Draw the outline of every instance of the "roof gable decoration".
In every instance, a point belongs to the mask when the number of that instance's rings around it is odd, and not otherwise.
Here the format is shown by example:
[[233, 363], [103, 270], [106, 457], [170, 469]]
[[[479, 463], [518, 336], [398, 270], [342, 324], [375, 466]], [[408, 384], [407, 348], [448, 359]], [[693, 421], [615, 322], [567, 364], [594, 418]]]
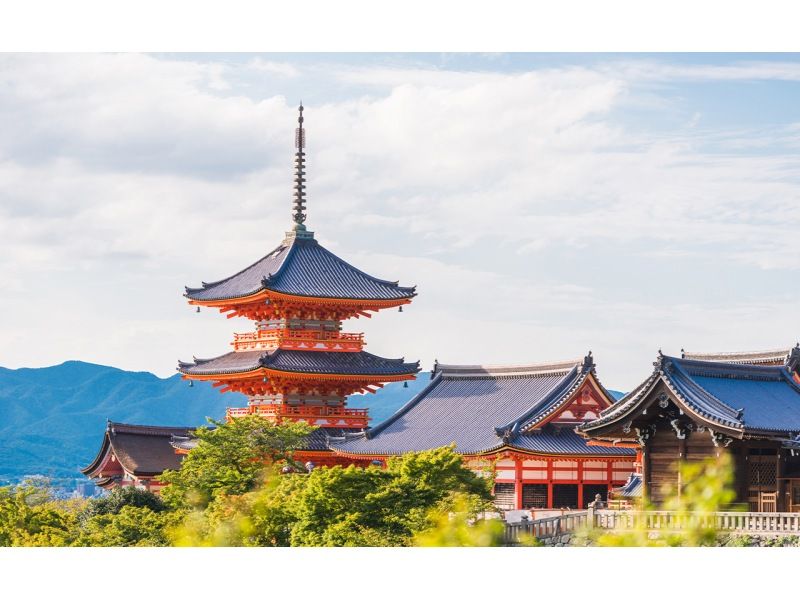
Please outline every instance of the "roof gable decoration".
[[551, 422], [573, 424], [590, 419], [596, 419], [603, 408], [613, 405], [614, 400], [598, 379], [592, 353], [590, 350], [581, 363], [576, 361], [572, 372], [541, 401], [536, 402], [531, 408], [513, 422], [496, 429], [497, 434], [505, 439], [513, 439], [519, 434], [532, 432]]
[[[638, 408], [645, 412], [649, 406], [658, 400], [664, 409], [669, 401], [666, 395], [656, 395], [651, 392], [659, 381], [663, 382], [675, 397], [681, 410], [686, 409], [697, 417], [711, 424], [727, 428], [741, 429], [740, 414], [693, 382], [682, 367], [676, 365], [676, 359], [665, 355], [659, 349], [657, 359], [653, 362], [654, 371], [644, 382], [613, 405], [600, 413], [600, 418], [577, 427], [580, 433], [624, 420]], [[640, 443], [646, 440], [647, 431], [637, 430]], [[631, 430], [629, 424], [625, 431]]]
[[[741, 438], [745, 430], [778, 432], [784, 427], [800, 426], [800, 422], [769, 422], [765, 425], [759, 413], [752, 413], [749, 424], [744, 403], [761, 411], [770, 410], [770, 403], [779, 399], [774, 396], [775, 383], [781, 384], [778, 388], [783, 394], [781, 400], [793, 399], [787, 404], [791, 405], [795, 396], [800, 406], [800, 384], [785, 366], [752, 365], [727, 361], [702, 361], [666, 356], [660, 350], [653, 372], [644, 382], [614, 405], [603, 411], [597, 420], [583, 424], [579, 429], [582, 434], [627, 421], [637, 412], [646, 413], [649, 406], [657, 402], [661, 408], [667, 408], [670, 402], [674, 401], [681, 414], [686, 413], [701, 421], [700, 427], [708, 428], [715, 441], [722, 441], [716, 436], [724, 435]], [[654, 392], [657, 382], [662, 382], [672, 396]], [[738, 386], [738, 381], [753, 385], [767, 383], [767, 387]], [[724, 385], [711, 392], [716, 387], [710, 383], [715, 380]], [[753, 402], [759, 393], [763, 393], [765, 400]], [[631, 426], [629, 421], [623, 431], [628, 433]], [[646, 430], [638, 432], [646, 436]]]

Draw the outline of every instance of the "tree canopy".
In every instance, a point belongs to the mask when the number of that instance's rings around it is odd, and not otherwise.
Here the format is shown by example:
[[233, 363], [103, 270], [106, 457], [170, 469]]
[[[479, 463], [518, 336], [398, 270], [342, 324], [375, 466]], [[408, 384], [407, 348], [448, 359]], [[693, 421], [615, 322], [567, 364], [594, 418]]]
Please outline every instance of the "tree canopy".
[[294, 452], [307, 446], [307, 437], [314, 428], [302, 422], [277, 425], [259, 416], [235, 418], [226, 424], [209, 420], [216, 428], [201, 427], [194, 431], [199, 443], [184, 459], [179, 470], [165, 472], [160, 479], [169, 484], [162, 492], [163, 501], [172, 508], [205, 507], [218, 495], [238, 495], [252, 490], [263, 480], [268, 464], [288, 461], [293, 463]]
[[499, 541], [497, 522], [476, 522], [484, 512], [491, 511], [491, 477], [480, 477], [464, 466], [462, 457], [451, 446], [390, 458], [385, 465], [318, 467], [309, 472], [294, 460], [295, 451], [305, 449], [312, 427], [302, 423], [276, 424], [259, 417], [246, 417], [196, 430], [198, 445], [187, 454], [179, 470], [165, 472], [160, 479], [168, 483], [160, 497], [132, 487], [119, 488], [100, 498], [70, 502], [53, 500], [46, 487], [33, 485], [0, 489], [0, 545], [99, 546], [196, 546], [205, 545], [260, 546], [405, 546], [463, 542], [469, 545], [493, 545]]

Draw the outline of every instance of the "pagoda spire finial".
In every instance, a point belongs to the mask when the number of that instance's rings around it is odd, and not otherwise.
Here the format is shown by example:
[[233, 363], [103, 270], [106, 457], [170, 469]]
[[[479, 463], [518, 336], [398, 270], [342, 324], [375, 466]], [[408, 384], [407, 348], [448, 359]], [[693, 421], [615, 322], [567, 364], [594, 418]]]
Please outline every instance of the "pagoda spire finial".
[[307, 230], [304, 223], [307, 217], [305, 213], [306, 208], [305, 175], [305, 131], [303, 127], [304, 118], [303, 115], [304, 108], [301, 101], [298, 110], [298, 128], [296, 129], [295, 142], [296, 149], [295, 160], [294, 194], [293, 205], [293, 231], [302, 233]]

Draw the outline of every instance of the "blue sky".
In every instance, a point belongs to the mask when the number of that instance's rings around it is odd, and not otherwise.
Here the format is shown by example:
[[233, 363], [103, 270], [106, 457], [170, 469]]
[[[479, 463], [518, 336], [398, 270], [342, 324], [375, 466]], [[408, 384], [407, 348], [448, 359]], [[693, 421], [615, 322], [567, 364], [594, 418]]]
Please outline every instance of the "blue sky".
[[0, 243], [6, 307], [1, 313], [0, 366], [35, 366], [80, 359], [169, 375], [177, 359], [225, 353], [233, 331], [249, 330], [249, 323], [191, 311], [181, 296], [183, 286], [228, 276], [272, 249], [288, 229], [295, 108], [301, 98], [307, 107], [309, 224], [323, 244], [371, 274], [420, 286], [413, 307], [347, 325], [368, 332], [369, 350], [390, 357], [457, 363], [524, 363], [577, 357], [593, 349], [602, 379], [613, 388], [628, 389], [649, 373], [656, 351], [769, 349], [789, 346], [800, 338], [796, 320], [800, 211], [800, 56], [781, 54], [191, 54], [6, 55], [0, 56]]

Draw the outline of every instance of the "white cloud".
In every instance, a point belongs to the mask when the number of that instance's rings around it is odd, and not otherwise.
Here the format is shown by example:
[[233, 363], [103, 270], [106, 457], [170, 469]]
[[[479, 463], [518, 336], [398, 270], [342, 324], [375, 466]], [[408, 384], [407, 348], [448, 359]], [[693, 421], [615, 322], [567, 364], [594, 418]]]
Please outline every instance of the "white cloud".
[[[511, 73], [351, 67], [309, 68], [257, 59], [239, 64], [195, 62], [136, 55], [0, 56], [0, 253], [0, 274], [16, 307], [1, 314], [0, 364], [39, 364], [77, 357], [169, 373], [176, 358], [225, 352], [229, 332], [248, 325], [207, 314], [191, 319], [180, 295], [183, 285], [227, 276], [273, 248], [288, 225], [294, 110], [274, 81], [262, 98], [245, 94], [245, 87], [268, 75], [316, 90], [359, 88], [342, 99], [308, 104], [309, 224], [330, 247], [377, 276], [419, 284], [419, 297], [407, 312], [349, 325], [367, 329], [373, 352], [427, 360], [515, 362], [569, 358], [593, 349], [614, 386], [629, 386], [645, 373], [657, 346], [734, 350], [788, 344], [795, 334], [783, 324], [792, 312], [781, 279], [795, 277], [800, 266], [800, 160], [791, 149], [798, 136], [796, 123], [770, 132], [700, 129], [698, 117], [687, 118], [685, 128], [668, 135], [635, 128], [619, 118], [619, 107], [637, 104], [636, 80], [771, 78], [793, 80], [793, 66], [777, 62], [726, 68], [632, 63]], [[650, 90], [638, 108], [658, 112], [671, 100]], [[656, 289], [654, 270], [665, 271]]]

